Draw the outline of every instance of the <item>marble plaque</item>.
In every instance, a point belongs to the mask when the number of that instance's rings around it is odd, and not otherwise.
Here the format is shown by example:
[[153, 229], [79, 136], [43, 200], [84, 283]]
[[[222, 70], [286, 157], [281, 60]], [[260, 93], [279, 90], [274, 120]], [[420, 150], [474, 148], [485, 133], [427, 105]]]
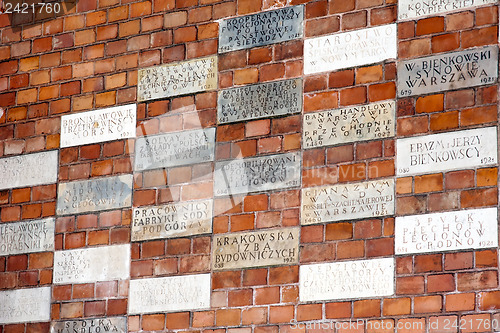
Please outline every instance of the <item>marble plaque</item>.
[[483, 248], [498, 247], [498, 239], [497, 208], [487, 208], [483, 209], [477, 209], [418, 215], [396, 217], [395, 228], [395, 254], [410, 254], [430, 252], [437, 252]]
[[38, 220], [26, 221], [11, 223], [0, 223], [0, 256], [16, 254], [50, 251], [54, 251], [54, 242], [55, 218], [48, 218]]
[[108, 210], [132, 206], [131, 203], [133, 180], [133, 175], [122, 175], [116, 176], [64, 183], [60, 183], [58, 187], [57, 210], [57, 215], [61, 215], [76, 214], [86, 212]]
[[393, 179], [382, 179], [356, 183], [321, 186], [302, 189], [301, 225], [306, 225], [337, 221], [386, 216], [394, 214], [395, 188]]
[[21, 289], [0, 291], [0, 325], [5, 324], [33, 322], [46, 322], [50, 321], [50, 313], [51, 291], [51, 287], [43, 287], [39, 288]]
[[262, 83], [223, 90], [218, 93], [218, 120], [219, 124], [241, 121], [293, 114], [301, 112], [302, 108], [302, 79], [292, 79], [286, 80]]
[[394, 258], [381, 258], [376, 259], [348, 261], [307, 265], [301, 265], [299, 269], [299, 298], [301, 302], [331, 300], [367, 298], [385, 296], [389, 296], [394, 294]]
[[138, 70], [138, 101], [144, 101], [164, 98], [205, 91], [212, 90], [217, 88], [217, 56], [211, 56], [209, 57], [189, 60], [176, 63], [166, 64]]
[[125, 317], [108, 317], [106, 318], [80, 319], [76, 319], [63, 321], [51, 322], [51, 328], [50, 333], [101, 333], [110, 332], [123, 333], [127, 333], [127, 321]]
[[471, 87], [489, 84], [496, 84], [498, 76], [498, 50], [497, 46], [488, 46], [480, 48], [471, 49], [415, 59], [400, 61], [397, 66], [397, 85], [398, 97], [405, 97]]
[[196, 275], [189, 275], [155, 278], [150, 278], [134, 280], [130, 281], [128, 305], [129, 309], [128, 313], [133, 314], [163, 312], [168, 312], [191, 311], [210, 308], [211, 284], [211, 279], [210, 274], [198, 274]]
[[54, 255], [53, 284], [88, 283], [102, 281], [121, 280], [129, 278], [130, 264], [130, 244], [124, 244], [120, 245], [104, 246], [92, 248], [56, 251]]
[[463, 10], [477, 6], [497, 3], [497, 0], [441, 0], [437, 1], [419, 0], [399, 0], [398, 5], [398, 20], [417, 19], [425, 16], [442, 14], [459, 10]]
[[115, 140], [135, 137], [136, 127], [136, 104], [129, 104], [120, 106], [74, 114], [64, 115], [61, 118], [61, 123], [60, 146], [61, 148]]
[[299, 232], [300, 228], [285, 228], [268, 230], [234, 233], [222, 235], [214, 235], [212, 247], [212, 266], [213, 270], [239, 269], [244, 268], [260, 267], [298, 264], [299, 240]]
[[396, 24], [389, 24], [375, 27], [307, 39], [304, 41], [304, 74], [311, 74], [371, 64], [383, 61], [387, 59], [395, 59], [397, 56], [397, 33]]
[[163, 134], [138, 138], [135, 144], [135, 156], [134, 171], [140, 171], [159, 168], [163, 168], [207, 162], [214, 160], [215, 143], [215, 128], [201, 129]]
[[134, 208], [131, 235], [132, 241], [139, 241], [153, 239], [180, 237], [209, 233], [212, 232], [213, 200], [203, 200], [201, 201], [180, 202], [153, 207], [146, 207]]
[[395, 134], [395, 101], [390, 100], [368, 104], [312, 113], [308, 113], [304, 114], [303, 130], [303, 146], [306, 148], [312, 148], [324, 146], [342, 144], [351, 142], [372, 140], [393, 137]]
[[278, 189], [282, 189], [299, 186], [301, 173], [301, 156], [299, 152], [274, 155], [225, 161], [216, 163], [214, 179], [214, 191], [216, 196], [220, 196]]
[[304, 9], [303, 5], [298, 5], [244, 16], [231, 18], [223, 20], [219, 23], [219, 53], [222, 53], [277, 43], [300, 38], [303, 36], [303, 23]]
[[29, 187], [39, 185], [56, 183], [58, 176], [58, 170], [59, 162], [57, 150], [44, 152], [0, 158], [0, 190], [14, 188]]
[[497, 127], [487, 127], [475, 129], [450, 132], [407, 138], [397, 140], [396, 144], [397, 150], [396, 158], [397, 172], [397, 176], [405, 176], [428, 173], [434, 173], [451, 170], [472, 168], [483, 166], [493, 165], [497, 163]]

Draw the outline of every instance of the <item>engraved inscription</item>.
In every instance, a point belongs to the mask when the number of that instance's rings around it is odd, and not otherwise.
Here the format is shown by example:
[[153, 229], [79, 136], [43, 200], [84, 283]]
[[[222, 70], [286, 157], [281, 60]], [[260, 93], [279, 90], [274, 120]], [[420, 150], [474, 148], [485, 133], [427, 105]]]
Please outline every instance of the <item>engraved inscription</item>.
[[42, 287], [40, 288], [20, 289], [14, 290], [0, 291], [0, 324], [5, 324], [31, 322], [48, 322], [50, 319], [51, 287]]
[[41, 252], [54, 250], [54, 242], [55, 218], [47, 218], [38, 220], [17, 222], [15, 223], [4, 223], [0, 224], [0, 256], [15, 254]]
[[127, 321], [125, 317], [109, 317], [107, 318], [81, 319], [68, 320], [64, 321], [52, 322], [51, 327], [50, 333], [101, 333], [110, 332], [123, 333], [127, 333]]
[[474, 7], [489, 4], [497, 3], [497, 0], [441, 0], [437, 1], [417, 0], [398, 0], [398, 16], [399, 20], [402, 20], [419, 18], [430, 15], [436, 15]]

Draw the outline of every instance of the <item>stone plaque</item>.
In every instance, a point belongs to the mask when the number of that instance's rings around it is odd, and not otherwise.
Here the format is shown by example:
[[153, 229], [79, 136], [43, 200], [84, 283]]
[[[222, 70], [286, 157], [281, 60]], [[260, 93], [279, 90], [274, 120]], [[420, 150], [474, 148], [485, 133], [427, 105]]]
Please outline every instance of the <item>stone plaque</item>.
[[46, 322], [50, 321], [50, 313], [51, 291], [51, 287], [40, 287], [42, 288], [19, 289], [14, 290], [0, 291], [0, 324], [6, 324], [30, 322]]
[[54, 322], [51, 323], [51, 328], [50, 333], [103, 333], [108, 332], [127, 333], [127, 321], [125, 317], [109, 317], [107, 318], [79, 319], [75, 319], [71, 320]]
[[150, 278], [134, 280], [130, 281], [128, 305], [129, 309], [128, 313], [133, 314], [162, 312], [168, 312], [191, 311], [210, 308], [211, 284], [211, 279], [210, 274], [198, 274], [196, 275], [189, 275], [155, 278]]
[[38, 220], [17, 222], [15, 223], [4, 223], [0, 224], [0, 256], [16, 254], [50, 251], [54, 251], [54, 242], [55, 218], [47, 218]]
[[56, 182], [58, 177], [58, 170], [59, 162], [57, 150], [44, 152], [0, 158], [0, 190], [13, 188], [28, 187], [45, 184], [51, 184]]
[[498, 247], [498, 239], [497, 208], [488, 208], [484, 209], [476, 209], [419, 215], [396, 217], [395, 228], [395, 254], [410, 254], [430, 252], [437, 252], [483, 248]]
[[115, 140], [135, 137], [136, 127], [136, 104], [129, 104], [120, 106], [74, 114], [64, 115], [61, 118], [60, 148]]
[[133, 178], [132, 174], [116, 176], [64, 183], [58, 184], [57, 214], [61, 215], [76, 214], [86, 212], [98, 211], [114, 209], [131, 206], [131, 201]]
[[375, 27], [307, 39], [304, 41], [304, 74], [311, 74], [371, 64], [383, 61], [387, 59], [395, 59], [397, 56], [397, 33], [396, 24], [389, 24]]
[[211, 90], [217, 89], [217, 56], [211, 56], [209, 57], [189, 60], [176, 63], [162, 65], [138, 70], [138, 101], [145, 101]]
[[216, 163], [214, 179], [214, 191], [216, 196], [220, 196], [270, 190], [275, 189], [282, 189], [299, 186], [300, 185], [301, 165], [301, 156], [299, 152], [282, 154], [225, 161]]
[[389, 100], [369, 104], [313, 113], [307, 113], [304, 115], [303, 130], [303, 144], [305, 148], [312, 148], [324, 146], [341, 144], [358, 141], [363, 141], [393, 137], [395, 133], [395, 101]]
[[346, 299], [353, 299], [389, 296], [394, 294], [394, 258], [382, 258], [376, 259], [348, 261], [307, 265], [301, 265], [299, 269], [299, 298], [301, 302]]
[[301, 225], [306, 225], [337, 221], [386, 216], [394, 214], [395, 187], [393, 179], [382, 179], [356, 183], [321, 186], [302, 189]]
[[222, 235], [214, 235], [212, 247], [212, 266], [213, 270], [239, 269], [246, 268], [298, 264], [299, 240], [299, 232], [300, 228], [283, 228], [279, 229], [234, 233]]
[[163, 134], [143, 137], [136, 139], [135, 148], [135, 156], [134, 171], [140, 171], [159, 168], [163, 168], [207, 162], [214, 160], [215, 144], [215, 128], [201, 129]]
[[219, 92], [218, 99], [218, 120], [219, 124], [241, 121], [293, 114], [301, 112], [302, 108], [302, 79], [292, 79], [286, 80], [262, 83], [228, 89]]
[[399, 20], [414, 19], [430, 15], [437, 15], [454, 11], [461, 10], [483, 5], [497, 3], [497, 0], [441, 0], [437, 1], [419, 0], [399, 0], [398, 5], [398, 16]]
[[130, 264], [130, 244], [123, 244], [121, 245], [103, 246], [94, 248], [76, 249], [72, 250], [56, 251], [54, 255], [53, 284], [88, 283], [102, 281], [121, 280], [129, 278]]
[[497, 127], [487, 127], [477, 129], [449, 132], [423, 136], [400, 139], [396, 141], [397, 152], [396, 156], [397, 176], [405, 176], [428, 173], [434, 173], [451, 170], [472, 168], [481, 166], [493, 165], [497, 163]]
[[300, 38], [303, 36], [303, 21], [304, 9], [303, 5], [298, 5], [239, 17], [236, 17], [224, 20], [219, 23], [219, 53], [250, 48], [277, 43]]
[[181, 237], [200, 234], [212, 233], [213, 201], [211, 200], [200, 201], [181, 202], [152, 207], [146, 207], [134, 208], [131, 236], [132, 241], [139, 241], [152, 239]]
[[489, 46], [480, 48], [473, 49], [402, 61], [397, 64], [397, 74], [398, 80], [397, 84], [398, 96], [403, 97], [433, 93], [442, 91], [458, 89], [496, 83], [498, 76], [498, 50], [497, 46]]

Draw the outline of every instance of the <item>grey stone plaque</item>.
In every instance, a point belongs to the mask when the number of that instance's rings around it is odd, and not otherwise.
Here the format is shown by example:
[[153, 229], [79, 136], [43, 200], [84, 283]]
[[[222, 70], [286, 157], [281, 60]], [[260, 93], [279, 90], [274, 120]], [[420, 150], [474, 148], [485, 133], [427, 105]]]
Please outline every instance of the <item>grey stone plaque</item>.
[[145, 101], [211, 90], [217, 89], [217, 56], [211, 56], [209, 57], [196, 59], [170, 64], [166, 64], [154, 67], [138, 70], [138, 101]]
[[278, 116], [292, 114], [301, 112], [302, 108], [302, 79], [285, 80], [263, 83], [228, 89], [219, 92], [218, 99], [218, 123], [226, 123]]
[[40, 287], [42, 288], [18, 289], [14, 290], [0, 291], [0, 324], [6, 324], [32, 322], [48, 322], [50, 319], [51, 287]]
[[131, 236], [132, 241], [137, 241], [164, 238], [181, 237], [200, 234], [211, 233], [212, 229], [213, 205], [213, 200], [203, 200], [201, 201], [180, 202], [154, 207], [146, 207], [134, 208]]
[[277, 43], [300, 38], [303, 36], [303, 21], [304, 9], [303, 5], [298, 5], [244, 16], [227, 19], [219, 23], [219, 53], [223, 53], [232, 51]]
[[110, 317], [106, 318], [80, 319], [69, 320], [65, 321], [51, 322], [51, 328], [50, 333], [103, 333], [108, 332], [127, 333], [127, 321], [125, 317]]
[[220, 196], [270, 190], [275, 189], [282, 189], [299, 186], [300, 185], [301, 165], [301, 156], [299, 152], [290, 153], [267, 156], [226, 161], [216, 163], [214, 179], [214, 191], [216, 196]]
[[487, 46], [484, 47], [420, 58], [402, 61], [398, 63], [397, 67], [398, 77], [397, 88], [399, 97], [404, 97], [438, 92], [443, 91], [477, 86], [496, 83], [498, 76], [498, 46]]
[[339, 221], [364, 218], [385, 216], [394, 214], [395, 187], [393, 179], [383, 179], [356, 183], [332, 185], [308, 188], [302, 189], [302, 194], [301, 225], [307, 225], [335, 221]]
[[415, 19], [431, 15], [437, 15], [454, 11], [463, 10], [477, 6], [497, 3], [497, 0], [441, 0], [437, 1], [419, 0], [398, 0], [398, 17], [400, 20]]
[[307, 113], [304, 115], [303, 130], [303, 144], [305, 148], [312, 148], [324, 146], [341, 144], [358, 141], [363, 141], [393, 137], [395, 133], [395, 101], [391, 100], [377, 102], [369, 104], [313, 113]]
[[58, 177], [58, 169], [59, 163], [57, 150], [50, 151], [17, 156], [2, 158], [0, 160], [0, 190], [13, 188], [28, 187], [45, 184], [51, 184], [56, 182]]
[[60, 183], [58, 187], [57, 208], [57, 215], [61, 215], [76, 214], [86, 212], [108, 210], [131, 206], [131, 201], [133, 178], [132, 174], [116, 176], [64, 183]]
[[295, 227], [293, 228], [283, 228], [279, 229], [234, 233], [214, 236], [212, 247], [212, 266], [213, 270], [223, 270], [270, 266], [283, 265], [292, 265], [298, 263], [299, 241], [299, 232], [300, 228]]
[[140, 171], [159, 168], [163, 168], [207, 162], [214, 160], [215, 143], [215, 128], [207, 128], [188, 131], [176, 132], [138, 138], [135, 144], [135, 154], [134, 171]]
[[15, 223], [4, 223], [0, 224], [0, 256], [15, 254], [41, 252], [54, 250], [54, 242], [55, 218], [47, 218], [38, 220], [17, 222]]

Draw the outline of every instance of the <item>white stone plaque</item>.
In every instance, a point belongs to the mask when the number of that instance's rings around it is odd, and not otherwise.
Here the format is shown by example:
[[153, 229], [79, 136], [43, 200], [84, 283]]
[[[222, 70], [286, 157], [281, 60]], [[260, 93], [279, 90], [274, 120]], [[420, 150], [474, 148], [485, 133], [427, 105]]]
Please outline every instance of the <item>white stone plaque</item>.
[[348, 261], [307, 265], [301, 265], [299, 269], [299, 296], [300, 302], [321, 301], [328, 300], [351, 299], [367, 298], [385, 296], [389, 296], [394, 294], [394, 258], [381, 258], [376, 259]]
[[146, 207], [134, 208], [131, 236], [132, 241], [137, 241], [153, 239], [166, 238], [181, 237], [200, 234], [212, 233], [213, 200], [203, 200], [201, 201], [180, 202], [153, 207]]
[[396, 24], [391, 24], [375, 27], [306, 39], [304, 43], [304, 74], [311, 74], [371, 64], [383, 61], [387, 59], [395, 59], [397, 56], [397, 31]]
[[134, 165], [135, 171], [140, 171], [152, 169], [194, 164], [213, 161], [215, 153], [215, 128], [206, 128], [187, 131], [168, 133], [138, 138], [135, 144], [135, 158]]
[[11, 223], [4, 223], [0, 224], [0, 256], [16, 254], [50, 251], [54, 251], [54, 242], [55, 218], [47, 218], [44, 219]]
[[388, 101], [378, 102], [363, 105], [325, 111], [304, 114], [303, 131], [303, 144], [305, 148], [312, 148], [324, 146], [342, 144], [351, 142], [372, 140], [393, 137], [395, 133], [395, 101], [389, 99]]
[[395, 226], [395, 254], [411, 254], [431, 252], [437, 252], [472, 249], [498, 247], [498, 235], [497, 208], [487, 208], [483, 209], [477, 209], [418, 215], [396, 217]]
[[64, 183], [59, 183], [58, 188], [57, 209], [56, 211], [58, 215], [76, 214], [86, 212], [107, 210], [127, 207], [131, 206], [131, 202], [133, 175], [121, 175], [116, 176]]
[[321, 186], [302, 189], [301, 225], [307, 225], [335, 221], [340, 221], [365, 218], [386, 216], [394, 214], [395, 187], [393, 179], [382, 179], [356, 183]]
[[487, 127], [477, 129], [449, 132], [423, 136], [400, 139], [397, 140], [397, 152], [396, 156], [397, 172], [397, 176], [405, 176], [429, 173], [434, 173], [451, 170], [472, 168], [497, 164], [497, 127]]
[[136, 127], [136, 104], [131, 104], [74, 114], [64, 115], [61, 118], [60, 148], [115, 140], [135, 137]]
[[58, 178], [58, 170], [59, 162], [57, 150], [43, 152], [9, 157], [4, 158], [0, 158], [0, 190], [5, 189], [36, 186], [36, 185], [51, 184], [56, 182]]
[[133, 314], [163, 312], [168, 312], [191, 311], [210, 308], [211, 284], [211, 278], [210, 274], [198, 274], [196, 275], [190, 275], [132, 280], [130, 281], [128, 305], [129, 309], [128, 313]]
[[450, 12], [467, 9], [478, 6], [497, 3], [497, 0], [441, 0], [437, 1], [419, 0], [398, 0], [398, 19], [401, 20], [416, 19], [431, 15], [437, 15]]
[[123, 333], [127, 333], [127, 321], [126, 317], [108, 317], [106, 318], [78, 319], [54, 322], [51, 323], [51, 328], [50, 333], [103, 333], [110, 332]]
[[51, 287], [40, 287], [42, 288], [18, 289], [14, 290], [0, 291], [0, 325], [5, 324], [33, 322], [48, 322], [50, 319]]
[[217, 89], [217, 56], [211, 56], [209, 57], [190, 60], [175, 63], [162, 65], [138, 70], [138, 101], [145, 101], [211, 90]]
[[92, 248], [56, 251], [54, 255], [53, 284], [59, 284], [88, 283], [100, 281], [107, 281], [128, 279], [130, 274], [130, 244], [124, 244], [120, 245], [104, 246]]
[[218, 235], [214, 236], [212, 247], [212, 264], [213, 270], [220, 270], [283, 265], [290, 265], [298, 263], [299, 241], [299, 228], [282, 228], [280, 229], [256, 231]]

